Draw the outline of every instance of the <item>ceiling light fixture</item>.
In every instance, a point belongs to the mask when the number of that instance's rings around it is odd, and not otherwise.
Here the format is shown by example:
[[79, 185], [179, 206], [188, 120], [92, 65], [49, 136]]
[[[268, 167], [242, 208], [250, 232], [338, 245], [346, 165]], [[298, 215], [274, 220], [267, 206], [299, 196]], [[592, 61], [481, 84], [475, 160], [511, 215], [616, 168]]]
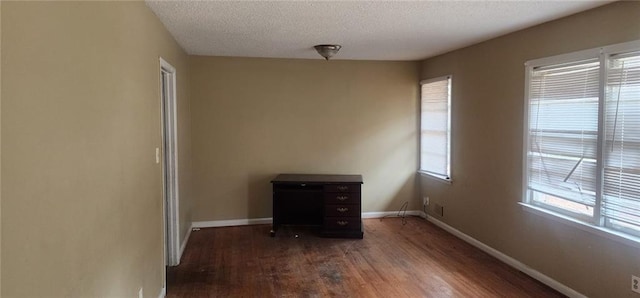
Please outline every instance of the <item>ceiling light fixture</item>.
[[333, 56], [341, 49], [341, 45], [325, 44], [321, 45], [318, 45], [314, 46], [314, 47], [318, 53], [319, 54], [327, 60], [328, 60]]

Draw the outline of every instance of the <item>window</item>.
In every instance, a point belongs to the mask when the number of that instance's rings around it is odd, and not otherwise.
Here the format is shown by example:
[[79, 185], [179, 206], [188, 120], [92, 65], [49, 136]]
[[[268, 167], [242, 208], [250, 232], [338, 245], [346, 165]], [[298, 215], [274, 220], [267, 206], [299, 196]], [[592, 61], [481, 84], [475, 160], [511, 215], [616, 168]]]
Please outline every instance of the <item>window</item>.
[[527, 62], [527, 108], [528, 126], [525, 140], [526, 156], [524, 202], [602, 228], [640, 237], [640, 42], [632, 42]]
[[450, 121], [451, 99], [451, 75], [421, 82], [421, 113], [420, 172], [434, 176], [445, 180], [450, 181]]

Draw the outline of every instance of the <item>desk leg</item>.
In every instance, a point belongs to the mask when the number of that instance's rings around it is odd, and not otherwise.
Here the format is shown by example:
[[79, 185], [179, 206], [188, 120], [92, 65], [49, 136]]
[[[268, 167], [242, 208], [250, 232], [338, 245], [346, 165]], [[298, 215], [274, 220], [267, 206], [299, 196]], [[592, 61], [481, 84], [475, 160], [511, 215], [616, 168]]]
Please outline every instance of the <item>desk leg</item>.
[[272, 228], [270, 231], [270, 237], [274, 237], [276, 236], [276, 232], [278, 228], [279, 224], [279, 213], [278, 201], [277, 196], [275, 191], [275, 187], [274, 186], [274, 190], [272, 193], [272, 199], [273, 197], [272, 206]]

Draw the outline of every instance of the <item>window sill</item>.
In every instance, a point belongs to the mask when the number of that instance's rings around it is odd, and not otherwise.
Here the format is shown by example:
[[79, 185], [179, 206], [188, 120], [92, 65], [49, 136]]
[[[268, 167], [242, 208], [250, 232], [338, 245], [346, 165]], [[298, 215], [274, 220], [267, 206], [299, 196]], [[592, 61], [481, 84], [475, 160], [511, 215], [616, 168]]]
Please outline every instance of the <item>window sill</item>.
[[418, 171], [418, 172], [422, 177], [426, 177], [434, 179], [433, 180], [448, 184], [452, 184], [452, 181], [450, 177], [444, 175], [440, 175], [423, 171]]
[[521, 202], [519, 202], [523, 210], [534, 214], [554, 220], [593, 234], [631, 246], [640, 248], [640, 238], [630, 235], [618, 232], [610, 229], [589, 224], [555, 212], [529, 204]]

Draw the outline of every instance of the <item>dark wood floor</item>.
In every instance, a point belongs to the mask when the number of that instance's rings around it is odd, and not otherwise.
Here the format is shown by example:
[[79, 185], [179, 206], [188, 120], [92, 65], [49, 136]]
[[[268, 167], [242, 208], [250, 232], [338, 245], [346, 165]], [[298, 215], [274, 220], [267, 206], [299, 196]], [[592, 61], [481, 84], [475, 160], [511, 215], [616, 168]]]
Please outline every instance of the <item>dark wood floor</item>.
[[318, 238], [313, 231], [297, 227], [282, 227], [275, 238], [269, 237], [270, 225], [261, 225], [203, 229], [193, 232], [183, 255], [181, 264], [168, 270], [168, 288], [167, 297], [563, 297], [559, 293], [499, 261], [420, 218], [408, 218], [406, 226], [398, 218], [364, 219], [365, 233], [363, 240]]

